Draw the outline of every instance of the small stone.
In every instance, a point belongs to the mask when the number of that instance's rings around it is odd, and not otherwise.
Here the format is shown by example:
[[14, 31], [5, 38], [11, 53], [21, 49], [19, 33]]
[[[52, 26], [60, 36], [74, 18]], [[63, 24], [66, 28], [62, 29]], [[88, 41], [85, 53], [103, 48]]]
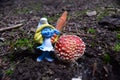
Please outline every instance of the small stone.
[[72, 78], [72, 80], [83, 80], [80, 78]]
[[87, 16], [94, 16], [98, 13], [95, 11], [90, 11], [86, 12]]
[[21, 47], [22, 50], [27, 50], [29, 48], [27, 47]]
[[118, 12], [120, 12], [120, 9], [117, 9]]
[[62, 80], [59, 78], [55, 78], [55, 80]]
[[102, 26], [103, 26], [103, 27], [108, 29], [111, 30], [120, 28], [120, 15], [114, 15], [110, 16], [106, 16], [97, 23]]
[[101, 50], [102, 48], [103, 47], [99, 46], [98, 49]]
[[3, 46], [5, 44], [2, 42], [0, 42], [0, 46]]
[[37, 30], [35, 28], [31, 28], [30, 31], [35, 32]]
[[0, 41], [4, 42], [5, 40], [5, 38], [0, 38]]
[[34, 12], [32, 11], [28, 12], [31, 14]]

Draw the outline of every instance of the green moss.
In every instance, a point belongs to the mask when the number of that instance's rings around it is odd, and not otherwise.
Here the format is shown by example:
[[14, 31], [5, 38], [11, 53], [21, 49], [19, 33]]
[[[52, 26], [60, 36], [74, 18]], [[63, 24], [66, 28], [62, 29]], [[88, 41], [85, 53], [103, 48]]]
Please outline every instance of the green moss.
[[103, 55], [103, 59], [105, 63], [109, 63], [111, 59], [109, 54], [106, 53]]
[[15, 44], [14, 46], [18, 48], [23, 48], [24, 47], [29, 48], [33, 48], [33, 44], [34, 45], [32, 40], [26, 39], [28, 38], [24, 38], [22, 39], [18, 39]]
[[117, 39], [120, 39], [120, 33], [119, 33], [116, 35]]
[[120, 43], [119, 43], [115, 44], [115, 46], [113, 48], [113, 50], [119, 52], [120, 50]]
[[95, 43], [93, 41], [91, 44], [92, 49], [95, 45]]
[[25, 7], [26, 8], [16, 9], [16, 13], [19, 14], [28, 14], [31, 10], [29, 8]]
[[96, 30], [93, 28], [89, 28], [87, 32], [91, 34], [95, 34]]
[[41, 10], [41, 4], [39, 3], [29, 3], [29, 5], [23, 8], [16, 8], [14, 12], [16, 14], [27, 14], [33, 11], [33, 12], [37, 12]]
[[68, 21], [73, 18], [72, 17], [72, 16], [68, 15], [67, 17], [67, 21]]
[[60, 14], [56, 14], [53, 16], [49, 16], [43, 15], [43, 17], [46, 17], [48, 19], [49, 23], [56, 23], [59, 18], [61, 15]]
[[6, 56], [2, 58], [3, 62], [6, 62], [8, 60]]
[[78, 16], [86, 14], [87, 10], [82, 10], [84, 11], [79, 11], [75, 12], [75, 15]]
[[36, 11], [40, 11], [42, 5], [40, 3], [36, 3], [32, 5], [32, 9]]
[[13, 69], [7, 69], [5, 72], [5, 74], [10, 76], [11, 75], [13, 74]]
[[99, 21], [106, 16], [110, 15], [109, 14], [109, 10], [105, 9], [104, 10], [100, 10], [100, 11], [97, 16], [97, 20]]

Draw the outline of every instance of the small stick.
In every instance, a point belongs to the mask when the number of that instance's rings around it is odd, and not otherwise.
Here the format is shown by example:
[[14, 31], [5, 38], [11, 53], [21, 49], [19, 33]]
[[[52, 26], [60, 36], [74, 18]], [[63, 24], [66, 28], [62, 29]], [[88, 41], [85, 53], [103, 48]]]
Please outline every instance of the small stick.
[[92, 77], [93, 76], [94, 76], [97, 69], [97, 62], [94, 62], [93, 67]]
[[76, 33], [76, 35], [80, 36], [89, 37], [94, 37], [95, 35], [86, 34], [82, 34], [78, 33], [80, 34]]
[[0, 31], [1, 32], [8, 30], [17, 28], [23, 25], [24, 24], [19, 24], [9, 27], [1, 28]]
[[[95, 35], [88, 34], [84, 34], [76, 33], [68, 33], [70, 36], [72, 34], [84, 37], [94, 37]], [[62, 36], [64, 33], [61, 33]]]
[[103, 66], [104, 69], [108, 74], [109, 72], [106, 66]]

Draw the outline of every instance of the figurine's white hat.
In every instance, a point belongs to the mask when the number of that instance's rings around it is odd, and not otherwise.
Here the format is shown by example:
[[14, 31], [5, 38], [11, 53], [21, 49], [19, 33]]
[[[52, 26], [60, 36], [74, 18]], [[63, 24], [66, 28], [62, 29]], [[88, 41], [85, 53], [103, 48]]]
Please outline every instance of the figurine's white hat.
[[47, 18], [41, 18], [37, 27], [38, 29], [41, 25], [45, 24], [48, 24]]
[[48, 23], [47, 18], [41, 18], [40, 21], [41, 24], [47, 24]]

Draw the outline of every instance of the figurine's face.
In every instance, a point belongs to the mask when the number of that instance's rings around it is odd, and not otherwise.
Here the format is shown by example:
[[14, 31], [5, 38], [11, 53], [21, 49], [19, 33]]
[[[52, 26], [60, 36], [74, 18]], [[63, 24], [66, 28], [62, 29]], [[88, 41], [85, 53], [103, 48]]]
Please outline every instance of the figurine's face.
[[41, 32], [42, 36], [46, 38], [51, 38], [53, 35], [54, 34], [54, 30], [51, 28], [44, 28]]

